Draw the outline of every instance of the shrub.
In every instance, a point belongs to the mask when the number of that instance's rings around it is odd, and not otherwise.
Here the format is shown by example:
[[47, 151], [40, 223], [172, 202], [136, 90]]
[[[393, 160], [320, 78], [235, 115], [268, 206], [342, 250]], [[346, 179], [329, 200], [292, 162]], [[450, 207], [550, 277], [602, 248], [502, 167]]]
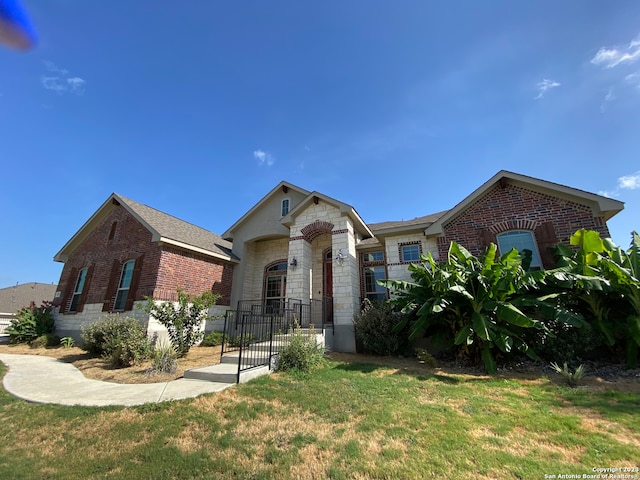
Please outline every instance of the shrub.
[[317, 343], [315, 334], [308, 334], [302, 333], [298, 327], [290, 336], [290, 342], [279, 351], [279, 357], [278, 370], [286, 371], [289, 370], [295, 370], [303, 372], [308, 372], [313, 368], [319, 365], [323, 358], [324, 350], [323, 346]]
[[71, 337], [64, 337], [60, 339], [60, 343], [63, 347], [64, 348], [70, 348], [74, 346], [75, 342], [73, 338]]
[[254, 343], [256, 339], [255, 335], [248, 333], [244, 333], [244, 334], [233, 337], [228, 340], [229, 346], [234, 347], [238, 347], [242, 346], [244, 347], [248, 346], [252, 343]]
[[367, 299], [364, 300], [362, 312], [354, 318], [356, 340], [363, 353], [378, 355], [392, 355], [403, 353], [406, 349], [408, 342], [408, 335], [405, 329], [399, 332], [393, 331], [400, 321], [400, 315], [394, 312], [391, 305], [378, 302], [374, 303]]
[[564, 362], [563, 367], [561, 367], [556, 363], [552, 361], [551, 366], [557, 373], [562, 375], [567, 384], [571, 387], [577, 387], [582, 379], [585, 373], [584, 366], [582, 364], [577, 367], [574, 372], [570, 372], [567, 362]]
[[177, 368], [177, 356], [170, 342], [164, 339], [156, 345], [153, 355], [153, 364], [146, 372], [147, 375], [152, 375], [164, 373], [168, 373], [172, 374], [176, 372]]
[[93, 354], [111, 358], [113, 365], [119, 367], [130, 366], [150, 357], [153, 350], [151, 342], [147, 337], [145, 329], [141, 326], [137, 320], [127, 317], [121, 317], [117, 314], [109, 314], [103, 320], [90, 325], [82, 330], [83, 350]]
[[191, 297], [181, 289], [177, 289], [178, 302], [165, 302], [156, 304], [152, 297], [147, 297], [147, 303], [144, 310], [156, 319], [167, 329], [171, 343], [178, 357], [184, 356], [202, 337], [203, 333], [200, 329], [204, 321], [209, 318], [208, 311], [221, 296], [208, 291], [201, 295]]
[[42, 335], [37, 338], [30, 343], [31, 348], [37, 348], [54, 347], [60, 345], [60, 337], [50, 333], [48, 334]]
[[55, 325], [52, 313], [52, 306], [50, 302], [43, 302], [40, 307], [36, 307], [33, 303], [28, 307], [21, 308], [17, 313], [16, 318], [12, 320], [6, 331], [9, 335], [9, 341], [14, 344], [31, 342], [43, 335], [53, 333], [55, 329]]
[[202, 346], [216, 346], [220, 345], [224, 342], [228, 341], [228, 336], [224, 333], [220, 331], [213, 331], [204, 337], [201, 343]]

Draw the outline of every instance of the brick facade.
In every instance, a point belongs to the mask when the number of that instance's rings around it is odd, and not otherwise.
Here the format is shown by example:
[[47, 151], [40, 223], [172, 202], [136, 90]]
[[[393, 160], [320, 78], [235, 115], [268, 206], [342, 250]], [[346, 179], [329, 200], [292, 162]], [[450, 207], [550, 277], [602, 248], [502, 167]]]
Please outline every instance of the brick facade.
[[446, 259], [449, 245], [452, 240], [462, 245], [474, 255], [480, 255], [486, 245], [490, 242], [496, 243], [496, 235], [505, 231], [520, 229], [533, 231], [546, 267], [550, 261], [545, 247], [558, 243], [569, 243], [570, 236], [577, 230], [581, 228], [597, 230], [604, 237], [609, 237], [609, 232], [604, 219], [600, 217], [594, 217], [592, 209], [588, 206], [514, 185], [497, 183], [465, 210], [443, 226], [444, 235], [438, 238], [438, 250], [440, 259]]
[[211, 290], [224, 296], [217, 303], [228, 306], [231, 289], [232, 265], [221, 260], [153, 242], [151, 232], [140, 223], [122, 206], [116, 206], [107, 217], [73, 252], [63, 268], [58, 288], [61, 294], [56, 301], [61, 313], [68, 312], [79, 271], [85, 267], [89, 268], [82, 299], [77, 311], [82, 312], [85, 305], [102, 304], [105, 311], [113, 309], [113, 284], [119, 281], [122, 265], [129, 260], [135, 260], [140, 269], [135, 287], [133, 283], [129, 296], [132, 301], [144, 300], [145, 296], [152, 296], [159, 300], [176, 300], [176, 287], [182, 287], [189, 295], [198, 295]]

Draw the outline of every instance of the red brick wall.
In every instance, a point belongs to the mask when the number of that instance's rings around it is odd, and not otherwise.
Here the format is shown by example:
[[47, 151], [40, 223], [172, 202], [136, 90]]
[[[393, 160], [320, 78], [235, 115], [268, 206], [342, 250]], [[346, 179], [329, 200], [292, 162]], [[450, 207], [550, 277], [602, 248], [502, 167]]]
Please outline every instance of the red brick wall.
[[176, 287], [180, 287], [190, 295], [199, 295], [207, 291], [212, 291], [223, 296], [216, 304], [223, 305], [229, 305], [231, 292], [232, 265], [226, 262], [192, 252], [186, 252], [182, 250], [166, 246], [161, 251], [160, 263], [155, 291], [153, 297], [160, 300], [176, 300]]
[[445, 260], [449, 245], [452, 240], [462, 245], [475, 255], [481, 254], [484, 245], [482, 235], [482, 230], [488, 230], [493, 235], [509, 230], [518, 229], [534, 230], [547, 222], [552, 223], [558, 242], [569, 244], [569, 237], [578, 229], [583, 228], [599, 231], [602, 237], [610, 237], [606, 223], [602, 217], [594, 217], [590, 207], [560, 198], [526, 189], [515, 185], [507, 184], [503, 188], [497, 183], [473, 204], [448, 223], [443, 226], [444, 236], [437, 239], [440, 258]]
[[[69, 304], [79, 270], [85, 267], [92, 267], [84, 304], [101, 303], [106, 299], [108, 287], [114, 260], [118, 260], [122, 264], [128, 260], [138, 259], [143, 255], [141, 272], [134, 299], [143, 300], [145, 296], [151, 295], [160, 300], [174, 300], [176, 296], [176, 288], [181, 285], [189, 295], [198, 295], [213, 288], [214, 292], [224, 296], [217, 304], [228, 305], [231, 289], [232, 265], [223, 261], [166, 246], [162, 247], [157, 243], [152, 242], [152, 234], [121, 206], [116, 206], [108, 216], [76, 249], [65, 264], [61, 276], [58, 289], [63, 295], [56, 301], [63, 304], [60, 310], [65, 313]], [[113, 238], [109, 239], [115, 221], [117, 224]]]
[[[160, 257], [160, 249], [157, 244], [151, 243], [151, 233], [145, 228], [121, 206], [116, 206], [108, 216], [76, 249], [65, 264], [61, 276], [58, 290], [62, 292], [64, 298], [69, 291], [73, 291], [77, 277], [77, 271], [85, 267], [93, 267], [84, 304], [101, 303], [106, 299], [107, 289], [114, 259], [121, 263], [144, 256], [140, 278], [135, 299], [142, 299], [153, 292], [157, 268]], [[109, 240], [113, 222], [117, 222], [114, 238]], [[66, 305], [62, 305], [62, 310], [66, 313]]]

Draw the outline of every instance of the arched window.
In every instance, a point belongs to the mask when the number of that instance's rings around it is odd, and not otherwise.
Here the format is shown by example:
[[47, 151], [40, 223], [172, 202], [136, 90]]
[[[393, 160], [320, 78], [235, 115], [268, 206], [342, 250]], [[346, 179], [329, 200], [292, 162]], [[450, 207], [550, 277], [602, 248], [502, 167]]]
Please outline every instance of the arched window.
[[496, 236], [501, 256], [514, 248], [520, 252], [526, 249], [532, 251], [532, 258], [529, 270], [540, 270], [542, 266], [541, 260], [533, 233], [534, 232], [523, 230], [515, 230], [502, 233]]
[[283, 308], [286, 295], [286, 284], [288, 264], [286, 259], [269, 264], [265, 269], [265, 276], [263, 296], [266, 307], [271, 310]]

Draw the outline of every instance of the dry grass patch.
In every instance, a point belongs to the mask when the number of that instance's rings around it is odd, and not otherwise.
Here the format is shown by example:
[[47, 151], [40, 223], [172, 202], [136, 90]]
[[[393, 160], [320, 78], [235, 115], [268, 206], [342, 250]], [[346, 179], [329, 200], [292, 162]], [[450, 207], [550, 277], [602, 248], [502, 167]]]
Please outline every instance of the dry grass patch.
[[83, 373], [86, 378], [124, 384], [142, 384], [164, 382], [182, 378], [186, 370], [220, 363], [221, 347], [192, 347], [186, 356], [178, 359], [178, 368], [174, 374], [146, 375], [146, 371], [152, 364], [151, 360], [126, 368], [114, 368], [111, 364], [110, 360], [99, 357], [95, 357], [77, 347], [67, 348], [60, 347], [50, 348], [31, 348], [29, 345], [0, 345], [0, 353], [38, 355], [51, 357], [67, 363], [71, 363]]

